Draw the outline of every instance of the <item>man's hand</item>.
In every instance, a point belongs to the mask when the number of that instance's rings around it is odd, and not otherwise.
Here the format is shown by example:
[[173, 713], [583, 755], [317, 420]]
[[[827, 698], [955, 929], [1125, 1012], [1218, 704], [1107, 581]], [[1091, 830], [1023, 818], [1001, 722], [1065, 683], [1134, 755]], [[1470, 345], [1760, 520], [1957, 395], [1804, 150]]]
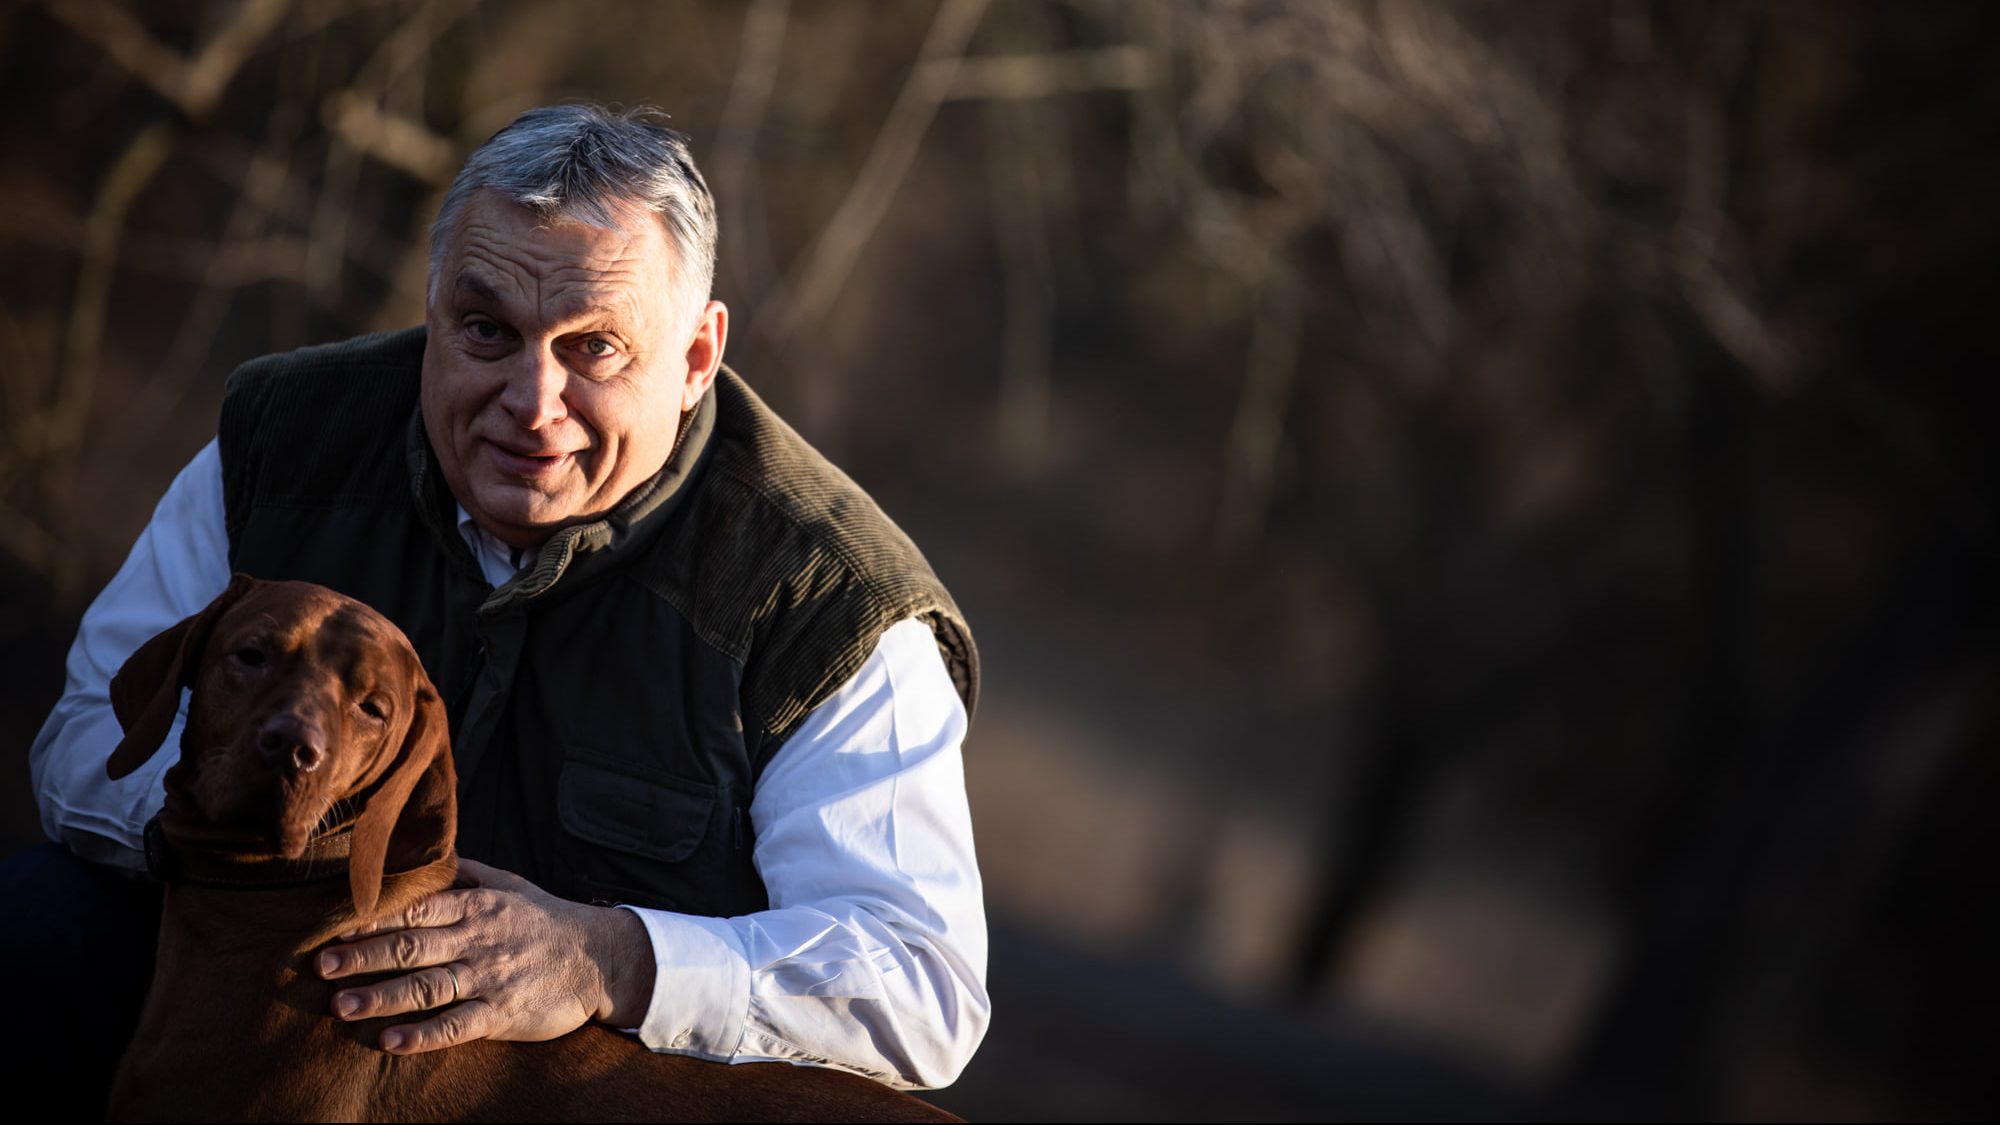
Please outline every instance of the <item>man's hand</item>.
[[642, 922], [628, 910], [590, 906], [556, 898], [515, 874], [461, 859], [459, 887], [425, 898], [406, 910], [357, 929], [320, 951], [315, 966], [329, 980], [401, 970], [416, 971], [333, 994], [334, 1015], [351, 1020], [436, 1011], [431, 1019], [384, 1029], [380, 1048], [396, 1055], [427, 1051], [482, 1038], [535, 1041], [557, 1038], [595, 1019], [626, 1028], [639, 1025], [651, 996], [654, 970], [650, 940]]

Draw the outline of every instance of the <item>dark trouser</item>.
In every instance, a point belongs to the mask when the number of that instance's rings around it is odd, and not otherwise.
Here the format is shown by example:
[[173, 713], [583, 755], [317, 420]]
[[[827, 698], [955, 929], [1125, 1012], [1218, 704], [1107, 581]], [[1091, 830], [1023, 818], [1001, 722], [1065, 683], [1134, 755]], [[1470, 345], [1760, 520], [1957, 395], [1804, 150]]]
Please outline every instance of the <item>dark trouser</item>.
[[0, 970], [5, 972], [4, 1012], [0, 1012], [0, 1040], [9, 1089], [32, 1092], [51, 1117], [102, 1120], [113, 1073], [135, 1028], [154, 967], [162, 902], [162, 888], [77, 859], [63, 846], [47, 842], [0, 861]]

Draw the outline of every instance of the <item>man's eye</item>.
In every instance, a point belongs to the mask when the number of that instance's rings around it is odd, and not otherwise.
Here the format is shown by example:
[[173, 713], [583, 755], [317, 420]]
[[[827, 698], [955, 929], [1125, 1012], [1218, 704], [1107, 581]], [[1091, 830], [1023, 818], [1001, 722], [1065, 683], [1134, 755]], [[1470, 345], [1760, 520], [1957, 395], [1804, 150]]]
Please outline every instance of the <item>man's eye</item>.
[[611, 343], [601, 338], [591, 338], [583, 342], [582, 347], [586, 354], [594, 358], [607, 358], [614, 354], [616, 350]]
[[493, 342], [498, 340], [502, 337], [503, 333], [499, 325], [491, 320], [477, 319], [467, 322], [466, 331], [471, 337], [481, 342]]

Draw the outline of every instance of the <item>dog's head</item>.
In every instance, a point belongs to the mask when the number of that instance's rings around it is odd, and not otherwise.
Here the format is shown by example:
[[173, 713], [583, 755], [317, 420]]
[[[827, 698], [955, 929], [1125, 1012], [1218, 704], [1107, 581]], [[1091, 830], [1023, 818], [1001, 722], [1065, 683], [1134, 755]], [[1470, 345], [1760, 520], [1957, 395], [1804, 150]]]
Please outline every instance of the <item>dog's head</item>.
[[265, 582], [238, 575], [210, 606], [148, 641], [127, 661], [110, 685], [111, 702], [126, 734], [106, 765], [113, 779], [130, 774], [161, 747], [176, 712], [182, 687], [193, 689], [180, 760], [167, 774], [169, 832], [208, 848], [297, 859], [317, 835], [352, 826], [350, 881], [356, 911], [366, 917], [377, 902], [385, 868], [394, 858], [448, 846], [455, 835], [455, 788], [444, 709], [414, 650], [396, 625], [361, 603], [319, 586], [295, 582]]

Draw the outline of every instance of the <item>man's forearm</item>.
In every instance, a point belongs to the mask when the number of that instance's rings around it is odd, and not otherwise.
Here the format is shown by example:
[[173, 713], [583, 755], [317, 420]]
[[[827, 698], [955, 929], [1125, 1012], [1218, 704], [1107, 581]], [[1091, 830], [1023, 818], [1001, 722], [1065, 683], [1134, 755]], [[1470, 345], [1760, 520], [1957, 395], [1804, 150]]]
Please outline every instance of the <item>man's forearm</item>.
[[[142, 827], [165, 799], [160, 777], [177, 755], [158, 755], [134, 773], [116, 782], [106, 776], [105, 763], [123, 735], [109, 701], [109, 683], [125, 660], [146, 640], [204, 607], [228, 584], [227, 535], [224, 523], [220, 455], [212, 441], [195, 456], [170, 487], [118, 572], [85, 612], [67, 658], [67, 688], [31, 746], [31, 777], [46, 833], [82, 857], [136, 871], [143, 869]], [[176, 719], [168, 744], [177, 746], [182, 719]]]
[[632, 908], [647, 924], [657, 968], [654, 993], [638, 1032], [650, 1047], [730, 1060], [776, 1059], [837, 1064], [897, 1085], [931, 1087], [949, 1084], [964, 1067], [988, 1025], [985, 920], [964, 783], [961, 744], [967, 720], [930, 632], [918, 621], [892, 627], [854, 678], [812, 714], [764, 771], [750, 812], [757, 832], [755, 860], [773, 909], [727, 920]]
[[[81, 858], [134, 873], [144, 872], [143, 826], [164, 802], [163, 773], [174, 761], [171, 755], [158, 755], [132, 774], [113, 782], [106, 776], [105, 763], [122, 735], [107, 698], [96, 702], [85, 696], [68, 695], [57, 705], [31, 747], [31, 776], [45, 834]], [[181, 721], [177, 719], [167, 737], [178, 741]]]
[[900, 1087], [935, 1088], [955, 1081], [983, 1037], [990, 1013], [982, 967], [942, 938], [876, 917], [859, 904], [831, 902], [723, 920], [628, 908], [645, 920], [661, 970], [643, 1022], [630, 1026], [650, 1048], [733, 1062], [775, 1060], [837, 1065]]

